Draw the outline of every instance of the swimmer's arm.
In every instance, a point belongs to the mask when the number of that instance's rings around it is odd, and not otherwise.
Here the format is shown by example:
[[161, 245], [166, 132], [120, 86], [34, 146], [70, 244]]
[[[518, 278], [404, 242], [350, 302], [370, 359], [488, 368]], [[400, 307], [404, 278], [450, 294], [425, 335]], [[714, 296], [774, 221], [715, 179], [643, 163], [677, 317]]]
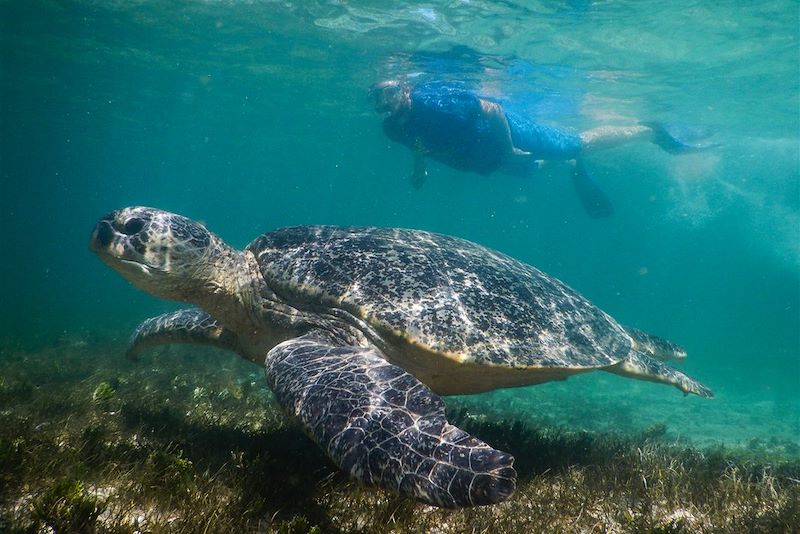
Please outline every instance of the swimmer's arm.
[[427, 171], [425, 158], [426, 150], [421, 140], [417, 138], [414, 143], [413, 154], [414, 161], [413, 165], [413, 169], [411, 177], [411, 183], [414, 188], [418, 189], [422, 187], [427, 176]]
[[504, 142], [506, 153], [519, 156], [528, 156], [531, 154], [514, 146], [511, 134], [511, 129], [504, 111], [499, 104], [484, 99], [480, 99], [481, 113], [487, 120], [490, 127], [495, 135]]

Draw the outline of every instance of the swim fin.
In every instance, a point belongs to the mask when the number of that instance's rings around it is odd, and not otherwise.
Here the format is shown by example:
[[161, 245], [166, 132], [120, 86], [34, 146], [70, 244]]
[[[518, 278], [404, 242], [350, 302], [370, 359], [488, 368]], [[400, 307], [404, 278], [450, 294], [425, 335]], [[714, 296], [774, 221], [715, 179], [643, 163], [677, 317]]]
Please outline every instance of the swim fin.
[[610, 216], [615, 212], [612, 203], [606, 195], [589, 175], [582, 161], [578, 159], [571, 174], [571, 180], [574, 186], [579, 199], [584, 209], [589, 216], [593, 218], [601, 218]]
[[412, 174], [410, 178], [411, 183], [414, 189], [419, 189], [423, 186], [428, 173], [427, 172], [425, 157], [425, 153], [418, 140], [417, 146], [413, 151], [413, 155], [414, 161]]
[[710, 132], [703, 130], [672, 124], [667, 124], [654, 121], [649, 122], [640, 122], [641, 125], [651, 128], [654, 135], [653, 142], [666, 152], [673, 154], [683, 154], [701, 151], [710, 148], [719, 146], [718, 143], [699, 144], [692, 141], [710, 136]]

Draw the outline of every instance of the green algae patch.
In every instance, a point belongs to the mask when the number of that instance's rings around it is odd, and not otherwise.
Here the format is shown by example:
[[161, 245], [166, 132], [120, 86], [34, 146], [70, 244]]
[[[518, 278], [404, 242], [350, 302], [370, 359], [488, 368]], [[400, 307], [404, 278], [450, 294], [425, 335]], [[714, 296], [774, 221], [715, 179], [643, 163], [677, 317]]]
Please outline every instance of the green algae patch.
[[153, 351], [135, 365], [121, 357], [124, 348], [114, 343], [90, 345], [73, 343], [33, 353], [2, 353], [0, 366], [0, 531], [9, 533], [60, 532], [162, 533], [227, 532], [308, 533], [341, 532], [664, 532], [788, 532], [800, 522], [800, 453], [792, 440], [755, 438], [743, 446], [699, 447], [671, 435], [668, 422], [653, 424], [634, 433], [580, 431], [547, 423], [489, 417], [461, 399], [448, 399], [448, 417], [453, 423], [514, 456], [519, 477], [517, 491], [508, 502], [489, 507], [451, 511], [434, 508], [372, 488], [358, 486], [337, 470], [318, 448], [280, 411], [266, 387], [262, 370], [230, 355], [203, 349], [171, 347]]

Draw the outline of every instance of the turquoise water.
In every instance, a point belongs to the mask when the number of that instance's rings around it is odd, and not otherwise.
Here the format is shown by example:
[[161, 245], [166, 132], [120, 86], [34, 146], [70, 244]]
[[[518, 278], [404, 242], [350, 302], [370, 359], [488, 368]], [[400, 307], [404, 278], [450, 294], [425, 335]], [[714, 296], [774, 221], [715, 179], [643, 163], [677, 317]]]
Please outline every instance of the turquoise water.
[[[718, 399], [684, 398], [673, 389], [594, 373], [557, 384], [488, 394], [469, 400], [476, 410], [590, 428], [636, 428], [656, 421], [700, 441], [745, 441], [776, 436], [796, 440], [800, 434], [800, 207], [798, 3], [791, 1], [762, 2], [743, 8], [740, 2], [444, 2], [440, 3], [212, 1], [0, 1], [0, 227], [2, 298], [0, 341], [5, 347], [44, 347], [68, 339], [125, 338], [140, 320], [175, 307], [137, 291], [103, 265], [86, 249], [91, 226], [106, 211], [131, 204], [151, 205], [195, 218], [239, 248], [264, 231], [284, 225], [318, 223], [414, 227], [461, 236], [510, 254], [564, 280], [621, 321], [682, 343], [690, 354], [683, 368], [713, 388]], [[441, 67], [432, 59], [456, 46], [470, 47], [478, 58], [449, 64], [474, 67], [460, 74], [488, 93], [546, 122], [578, 131], [600, 125], [659, 119], [712, 130], [720, 148], [676, 157], [643, 142], [597, 154], [586, 162], [615, 205], [615, 216], [595, 221], [581, 212], [563, 167], [555, 166], [537, 180], [468, 174], [431, 162], [427, 184], [417, 191], [408, 182], [412, 161], [408, 150], [387, 140], [367, 99], [368, 86], [385, 77]]]

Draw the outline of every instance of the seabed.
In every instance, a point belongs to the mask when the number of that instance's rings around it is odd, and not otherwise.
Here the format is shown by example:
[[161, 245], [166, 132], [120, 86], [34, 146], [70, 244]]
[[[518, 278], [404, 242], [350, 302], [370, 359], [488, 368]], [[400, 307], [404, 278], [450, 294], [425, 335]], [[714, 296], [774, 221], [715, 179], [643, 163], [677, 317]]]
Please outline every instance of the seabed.
[[268, 390], [261, 370], [224, 353], [175, 346], [151, 351], [137, 363], [124, 360], [124, 342], [86, 338], [32, 351], [9, 348], [0, 350], [0, 533], [168, 533], [260, 532], [269, 533], [376, 532], [485, 533], [524, 532], [633, 532], [692, 533], [795, 532], [800, 524], [800, 446], [789, 439], [755, 439], [747, 446], [700, 446], [674, 436], [666, 424], [654, 424], [637, 433], [579, 431], [553, 425], [486, 417], [472, 401], [449, 399], [449, 420], [498, 448], [514, 454], [519, 475], [518, 490], [508, 502], [489, 507], [453, 511], [437, 509], [372, 488], [360, 487], [338, 471], [317, 447], [280, 410]]

